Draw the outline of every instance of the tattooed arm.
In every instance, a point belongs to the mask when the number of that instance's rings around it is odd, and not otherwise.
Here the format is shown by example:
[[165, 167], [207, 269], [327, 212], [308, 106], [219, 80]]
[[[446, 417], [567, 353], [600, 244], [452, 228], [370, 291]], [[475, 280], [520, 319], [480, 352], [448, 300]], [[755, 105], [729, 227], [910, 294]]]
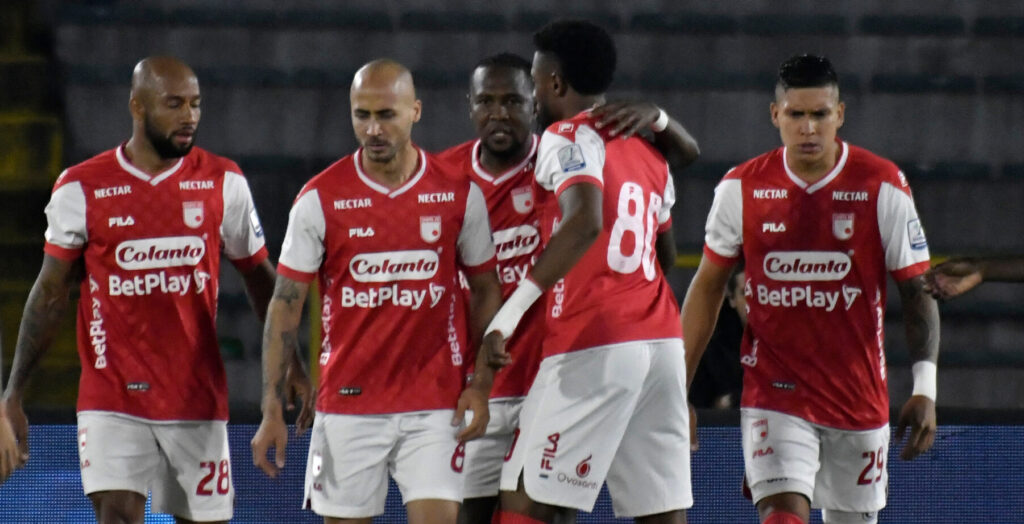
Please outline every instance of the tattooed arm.
[[[274, 478], [285, 463], [285, 447], [287, 443], [287, 428], [283, 420], [282, 407], [285, 401], [286, 375], [290, 361], [298, 351], [298, 330], [301, 319], [302, 308], [310, 285], [278, 275], [273, 295], [270, 301], [265, 322], [263, 346], [263, 420], [251, 443], [254, 463], [268, 475]], [[270, 463], [265, 455], [270, 447], [276, 447], [275, 463]]]
[[22, 407], [22, 399], [28, 378], [52, 343], [61, 319], [69, 302], [70, 290], [80, 277], [76, 263], [45, 255], [40, 272], [30, 292], [25, 307], [17, 339], [10, 377], [3, 397], [8, 418], [19, 442], [20, 452], [19, 463], [24, 464], [28, 459], [28, 423]]
[[940, 324], [937, 303], [925, 290], [925, 277], [919, 276], [898, 283], [903, 312], [903, 318], [911, 360], [914, 364], [915, 392], [902, 408], [899, 416], [897, 439], [901, 439], [907, 427], [911, 427], [911, 434], [901, 453], [901, 457], [905, 460], [913, 459], [931, 447], [935, 439], [936, 421], [934, 397], [935, 373], [939, 349]]

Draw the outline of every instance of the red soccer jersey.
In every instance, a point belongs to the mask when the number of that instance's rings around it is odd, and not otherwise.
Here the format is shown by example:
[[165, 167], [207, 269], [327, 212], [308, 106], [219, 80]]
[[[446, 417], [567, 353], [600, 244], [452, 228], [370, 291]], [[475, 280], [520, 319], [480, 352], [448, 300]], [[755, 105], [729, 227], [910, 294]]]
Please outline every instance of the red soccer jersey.
[[[533, 170], [539, 138], [533, 135], [530, 154], [518, 165], [498, 175], [487, 172], [479, 162], [481, 142], [473, 140], [449, 149], [439, 154], [439, 158], [460, 167], [462, 172], [468, 173], [476, 185], [481, 188], [486, 200], [496, 251], [498, 274], [502, 284], [503, 298], [507, 298], [516, 288], [520, 280], [526, 276], [541, 249], [540, 232], [540, 208], [537, 204]], [[525, 314], [516, 331], [506, 344], [506, 348], [513, 357], [513, 362], [497, 372], [491, 397], [496, 398], [525, 396], [538, 370], [544, 333], [544, 308], [540, 306], [532, 308]]]
[[548, 333], [544, 343], [544, 357], [562, 353], [623, 342], [682, 337], [678, 305], [657, 261], [654, 245], [657, 235], [669, 229], [671, 222], [670, 210], [675, 198], [672, 178], [665, 160], [648, 142], [638, 137], [623, 140], [596, 132], [589, 113], [584, 112], [571, 119], [551, 124], [540, 141], [535, 178], [544, 191], [543, 239], [547, 243], [558, 216], [557, 195], [575, 183], [590, 183], [603, 189], [603, 229], [595, 242], [569, 273], [549, 290], [547, 297]]
[[745, 367], [742, 405], [787, 413], [821, 425], [849, 430], [877, 428], [887, 423], [889, 411], [883, 338], [887, 272], [899, 281], [922, 274], [930, 264], [927, 243], [905, 178], [894, 164], [863, 149], [840, 142], [841, 156], [831, 173], [811, 186], [797, 177], [786, 164], [784, 147], [760, 156], [731, 170], [718, 186], [707, 224], [705, 254], [713, 263], [728, 264], [742, 256], [745, 263], [748, 322], [740, 358]]
[[215, 329], [220, 250], [240, 268], [250, 268], [267, 257], [262, 231], [247, 184], [235, 162], [196, 148], [168, 170], [152, 177], [128, 162], [122, 145], [66, 170], [57, 181], [46, 211], [48, 221], [45, 250], [49, 255], [71, 261], [83, 256], [86, 275], [82, 282], [77, 321], [78, 350], [83, 364], [77, 410], [111, 411], [153, 420], [224, 420], [228, 419], [226, 381]]
[[318, 276], [322, 303], [323, 338], [320, 357], [321, 381], [316, 409], [322, 413], [375, 414], [454, 408], [462, 388], [463, 347], [467, 344], [466, 307], [458, 282], [459, 268], [471, 274], [494, 270], [494, 250], [483, 196], [464, 174], [420, 151], [417, 171], [400, 187], [392, 189], [377, 183], [362, 171], [359, 161], [361, 150], [336, 162], [306, 184], [293, 205], [279, 263], [279, 274], [306, 283]]

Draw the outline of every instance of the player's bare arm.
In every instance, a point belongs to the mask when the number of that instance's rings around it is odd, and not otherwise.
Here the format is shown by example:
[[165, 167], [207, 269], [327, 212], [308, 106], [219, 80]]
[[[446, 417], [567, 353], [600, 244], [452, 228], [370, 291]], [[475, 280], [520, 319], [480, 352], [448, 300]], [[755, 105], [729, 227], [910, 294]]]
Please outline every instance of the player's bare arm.
[[645, 102], [635, 102], [613, 101], [596, 107], [591, 113], [597, 117], [595, 126], [599, 129], [609, 126], [613, 126], [609, 132], [610, 136], [619, 136], [627, 138], [645, 129], [651, 129], [654, 135], [653, 142], [655, 146], [667, 160], [673, 172], [678, 172], [690, 165], [699, 157], [700, 152], [698, 144], [681, 123], [674, 119], [653, 103]]
[[[287, 428], [283, 418], [282, 407], [285, 403], [286, 383], [285, 379], [292, 356], [299, 351], [298, 333], [303, 304], [308, 293], [308, 284], [295, 281], [283, 276], [278, 275], [273, 294], [268, 307], [264, 330], [263, 349], [263, 419], [251, 443], [254, 464], [273, 478], [285, 464], [285, 449], [287, 442]], [[268, 461], [266, 455], [270, 447], [276, 448], [274, 464]]]
[[20, 453], [19, 462], [22, 466], [29, 459], [28, 432], [28, 422], [22, 407], [23, 394], [28, 378], [52, 343], [61, 319], [68, 305], [71, 287], [80, 279], [75, 263], [44, 255], [43, 264], [27, 300], [18, 334], [9, 382], [4, 394], [7, 416], [19, 444]]
[[494, 357], [496, 353], [503, 353], [503, 348], [494, 346], [499, 342], [492, 337], [485, 343], [481, 341], [481, 335], [501, 304], [501, 287], [495, 271], [488, 271], [468, 277], [471, 292], [470, 305], [470, 323], [472, 343], [478, 347], [473, 377], [461, 395], [458, 402], [453, 424], [461, 424], [467, 409], [473, 413], [473, 420], [457, 436], [458, 440], [465, 441], [483, 436], [489, 420], [489, 412], [488, 401], [493, 384], [495, 370], [505, 364], [508, 356], [497, 361]]
[[[15, 438], [13, 430], [7, 418], [5, 405], [4, 401], [0, 401], [0, 483], [7, 479], [18, 465], [18, 454], [17, 439]], [[0, 390], [3, 386], [3, 371], [2, 367], [3, 357], [2, 337], [0, 337]], [[0, 335], [2, 335], [2, 330], [0, 330]]]
[[[314, 407], [314, 398], [313, 387], [305, 367], [301, 351], [295, 351], [291, 356], [285, 376], [285, 408], [293, 411], [296, 397], [301, 399], [301, 407], [299, 416], [296, 422], [297, 434], [301, 435], [309, 426], [312, 422]], [[239, 272], [244, 280], [248, 299], [261, 323], [265, 321], [267, 311], [275, 286], [276, 272], [268, 259], [251, 268]]]
[[662, 270], [663, 274], [667, 275], [675, 265], [677, 253], [673, 230], [670, 225], [668, 230], [658, 234], [655, 241], [655, 253], [658, 263]]
[[934, 267], [925, 274], [925, 290], [937, 299], [949, 299], [960, 295], [972, 289], [985, 281], [1024, 282], [1024, 257], [1017, 256], [984, 258], [980, 257], [961, 257], [953, 258]]
[[898, 283], [903, 311], [903, 318], [910, 355], [914, 366], [914, 393], [900, 411], [896, 438], [901, 440], [908, 425], [911, 430], [909, 438], [901, 452], [901, 459], [910, 460], [931, 448], [934, 441], [936, 428], [935, 399], [935, 372], [939, 349], [939, 314], [936, 302], [924, 289], [924, 277], [918, 276]]
[[[721, 266], [703, 257], [691, 282], [684, 299], [681, 315], [681, 319], [683, 331], [687, 374], [686, 380], [687, 388], [691, 385], [698, 366], [712, 335], [724, 297], [723, 291], [731, 273], [732, 267]], [[690, 427], [691, 449], [695, 450], [699, 447], [696, 431], [696, 412], [690, 404]]]

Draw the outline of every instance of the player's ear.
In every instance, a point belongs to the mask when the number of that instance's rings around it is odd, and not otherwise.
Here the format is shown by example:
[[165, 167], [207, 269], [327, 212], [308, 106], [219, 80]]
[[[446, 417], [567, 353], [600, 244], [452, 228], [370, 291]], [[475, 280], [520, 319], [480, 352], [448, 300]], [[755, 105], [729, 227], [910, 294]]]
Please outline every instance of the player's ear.
[[552, 90], [558, 97], [564, 97], [568, 88], [568, 84], [561, 76], [557, 71], [552, 71], [550, 75], [550, 79]]
[[414, 103], [413, 108], [413, 118], [412, 120], [414, 123], [419, 121], [421, 116], [422, 106], [421, 101], [417, 99]]
[[839, 102], [837, 106], [837, 129], [842, 127], [844, 122], [845, 114], [845, 105], [843, 102]]
[[780, 127], [778, 119], [778, 114], [780, 109], [775, 101], [770, 104], [770, 112], [771, 120], [773, 124], [776, 128]]
[[143, 103], [138, 97], [133, 95], [129, 100], [129, 111], [132, 116], [133, 120], [143, 120], [145, 115], [145, 108]]

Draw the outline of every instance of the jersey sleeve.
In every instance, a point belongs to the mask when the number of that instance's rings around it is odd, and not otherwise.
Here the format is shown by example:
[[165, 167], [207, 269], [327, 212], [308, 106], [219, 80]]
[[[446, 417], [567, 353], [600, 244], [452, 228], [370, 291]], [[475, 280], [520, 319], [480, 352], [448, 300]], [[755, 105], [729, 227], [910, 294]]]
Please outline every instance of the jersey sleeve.
[[662, 205], [658, 215], [658, 222], [659, 226], [656, 232], [661, 233], [670, 229], [672, 220], [671, 209], [675, 202], [676, 198], [674, 183], [671, 172], [669, 170], [665, 189], [662, 196]]
[[311, 282], [322, 264], [325, 251], [324, 243], [326, 227], [325, 220], [318, 193], [315, 188], [300, 196], [292, 207], [278, 265], [278, 273], [291, 279], [301, 282]]
[[535, 175], [537, 181], [541, 187], [558, 195], [566, 188], [576, 183], [584, 182], [603, 187], [603, 171], [605, 160], [605, 149], [604, 142], [594, 130], [587, 126], [579, 126], [574, 135], [575, 141], [549, 130], [542, 136], [539, 147]]
[[898, 282], [920, 275], [928, 269], [930, 262], [930, 257], [925, 234], [912, 198], [909, 192], [896, 187], [889, 183], [881, 183], [877, 204], [878, 221], [885, 257], [886, 268]]
[[264, 233], [246, 179], [239, 173], [227, 171], [223, 182], [224, 213], [221, 231], [225, 254], [236, 267], [242, 270], [253, 267], [266, 259], [268, 255], [265, 245]]
[[705, 242], [704, 253], [711, 261], [721, 265], [730, 265], [740, 257], [743, 242], [742, 227], [743, 206], [741, 179], [725, 179], [716, 187], [714, 199], [709, 213], [705, 228]]
[[479, 187], [474, 183], [470, 183], [470, 188], [467, 196], [466, 209], [462, 227], [457, 242], [460, 261], [468, 274], [476, 274], [495, 269], [495, 252], [485, 198]]
[[88, 238], [86, 222], [86, 204], [85, 195], [80, 183], [76, 181], [61, 185], [55, 189], [45, 209], [47, 220], [47, 227], [44, 234], [45, 240], [44, 249], [45, 253], [60, 259], [71, 261], [77, 259], [80, 255]]

